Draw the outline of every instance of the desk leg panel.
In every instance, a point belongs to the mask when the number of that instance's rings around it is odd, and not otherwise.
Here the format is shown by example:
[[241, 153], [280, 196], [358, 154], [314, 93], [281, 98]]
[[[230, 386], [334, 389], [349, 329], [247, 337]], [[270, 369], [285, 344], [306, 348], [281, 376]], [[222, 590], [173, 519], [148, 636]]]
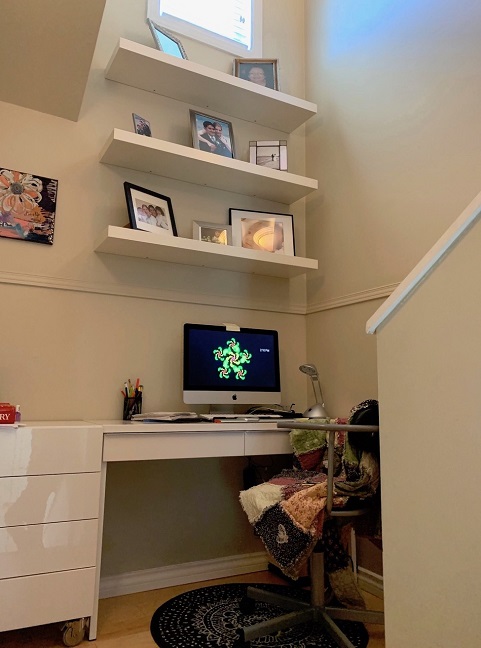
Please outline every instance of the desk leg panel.
[[89, 640], [95, 640], [97, 635], [98, 616], [100, 581], [103, 534], [105, 499], [105, 495], [107, 468], [107, 463], [102, 463], [100, 479], [100, 492], [98, 518], [98, 538], [96, 564], [92, 611], [89, 629]]
[[293, 450], [290, 441], [288, 430], [277, 430], [273, 431], [246, 431], [245, 436], [245, 456], [265, 455], [292, 454]]

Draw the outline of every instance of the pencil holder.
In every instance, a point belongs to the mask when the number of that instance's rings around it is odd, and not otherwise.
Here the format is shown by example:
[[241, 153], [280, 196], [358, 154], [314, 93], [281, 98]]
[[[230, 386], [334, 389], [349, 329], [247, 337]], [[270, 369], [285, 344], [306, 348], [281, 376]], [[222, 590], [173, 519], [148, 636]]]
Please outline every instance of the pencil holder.
[[142, 394], [137, 394], [136, 396], [130, 397], [125, 397], [123, 405], [123, 420], [131, 420], [133, 415], [141, 413], [142, 409]]

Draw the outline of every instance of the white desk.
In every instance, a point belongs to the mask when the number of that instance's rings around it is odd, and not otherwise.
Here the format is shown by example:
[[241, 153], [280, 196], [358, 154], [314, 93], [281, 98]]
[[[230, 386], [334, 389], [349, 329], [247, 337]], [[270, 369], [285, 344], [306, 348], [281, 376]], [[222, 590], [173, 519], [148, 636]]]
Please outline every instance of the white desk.
[[78, 617], [90, 617], [89, 639], [96, 639], [105, 493], [108, 462], [288, 454], [292, 453], [287, 430], [277, 429], [275, 422], [151, 424], [116, 421], [27, 422], [16, 430], [0, 427], [0, 581], [0, 600], [7, 602], [0, 619], [0, 631], [61, 621]]
[[164, 423], [160, 424], [101, 421], [96, 423], [102, 425], [104, 435], [103, 462], [193, 458], [221, 457], [292, 453], [287, 431], [276, 429], [276, 421], [248, 423]]

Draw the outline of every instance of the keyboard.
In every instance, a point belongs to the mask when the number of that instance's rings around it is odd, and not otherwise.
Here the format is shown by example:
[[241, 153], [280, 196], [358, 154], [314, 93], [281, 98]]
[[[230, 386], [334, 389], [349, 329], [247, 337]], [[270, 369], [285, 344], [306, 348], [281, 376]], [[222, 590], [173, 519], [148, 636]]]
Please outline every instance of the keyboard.
[[233, 421], [231, 422], [242, 421], [252, 421], [275, 420], [283, 418], [281, 415], [275, 414], [226, 414], [220, 413], [218, 414], [201, 414], [200, 418], [207, 421], [220, 420], [224, 422]]

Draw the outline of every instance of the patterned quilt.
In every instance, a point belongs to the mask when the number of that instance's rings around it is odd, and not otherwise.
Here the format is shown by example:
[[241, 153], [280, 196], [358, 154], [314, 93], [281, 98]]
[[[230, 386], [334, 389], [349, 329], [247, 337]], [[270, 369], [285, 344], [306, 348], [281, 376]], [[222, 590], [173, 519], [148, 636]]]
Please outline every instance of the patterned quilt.
[[[290, 578], [297, 579], [305, 567], [306, 562], [317, 543], [322, 540], [324, 547], [325, 567], [334, 589], [334, 581], [342, 580], [346, 591], [346, 572], [349, 568], [349, 558], [340, 541], [337, 524], [324, 525], [324, 511], [327, 499], [327, 455], [326, 432], [315, 430], [305, 430], [293, 429], [290, 434], [296, 467], [285, 471], [268, 481], [240, 493], [240, 502], [256, 533], [261, 539], [271, 560]], [[370, 497], [376, 493], [379, 483], [379, 464], [376, 452], [366, 443], [367, 451], [358, 441], [354, 443], [347, 432], [339, 431], [335, 433], [335, 456], [334, 507], [341, 507], [346, 505], [350, 497], [363, 498]], [[347, 589], [351, 592], [346, 596], [336, 590], [336, 594], [348, 607], [364, 607], [361, 595], [351, 591], [355, 581], [350, 576]], [[323, 423], [347, 423], [347, 419], [309, 419]]]

